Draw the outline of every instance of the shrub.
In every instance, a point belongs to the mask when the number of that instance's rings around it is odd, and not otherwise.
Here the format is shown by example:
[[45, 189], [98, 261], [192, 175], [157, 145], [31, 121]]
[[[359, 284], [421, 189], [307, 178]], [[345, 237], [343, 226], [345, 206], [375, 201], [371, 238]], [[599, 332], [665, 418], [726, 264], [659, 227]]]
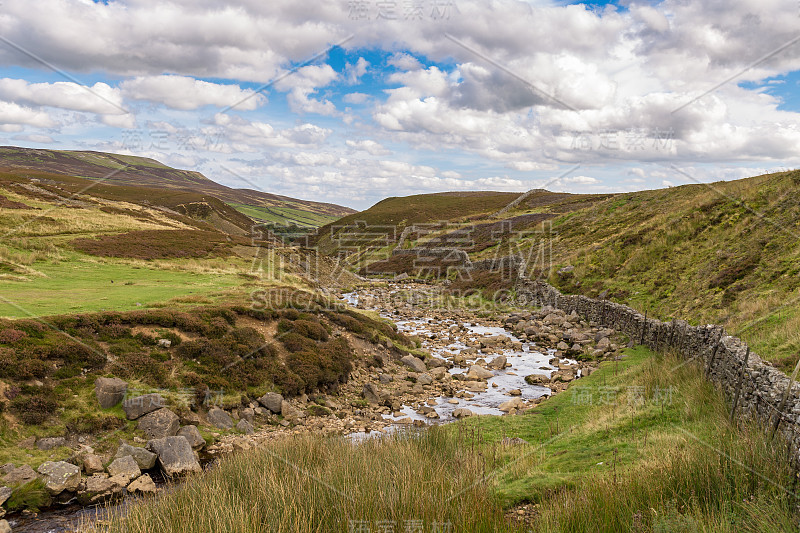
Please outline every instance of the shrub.
[[51, 391], [41, 391], [32, 396], [28, 396], [22, 394], [14, 398], [11, 402], [11, 408], [20, 418], [25, 424], [34, 425], [39, 425], [46, 421], [55, 411], [58, 406], [56, 400], [54, 399]]
[[0, 331], [0, 343], [7, 344], [12, 344], [17, 342], [29, 336], [26, 332], [16, 329], [11, 328]]
[[318, 346], [314, 341], [295, 332], [290, 332], [283, 335], [280, 340], [289, 352], [312, 351]]
[[314, 350], [308, 350], [290, 354], [287, 359], [287, 367], [293, 372], [304, 382], [306, 393], [319, 388], [328, 389], [334, 389], [341, 383], [346, 382], [352, 369], [352, 351], [345, 338], [338, 338], [320, 345]]

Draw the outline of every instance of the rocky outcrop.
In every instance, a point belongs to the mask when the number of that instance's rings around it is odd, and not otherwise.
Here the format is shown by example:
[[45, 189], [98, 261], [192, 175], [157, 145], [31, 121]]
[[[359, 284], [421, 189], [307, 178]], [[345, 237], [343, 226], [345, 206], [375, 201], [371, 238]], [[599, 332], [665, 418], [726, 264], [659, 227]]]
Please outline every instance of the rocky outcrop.
[[52, 462], [48, 461], [39, 466], [37, 470], [42, 476], [46, 488], [49, 493], [54, 496], [58, 495], [65, 491], [73, 492], [77, 490], [81, 479], [81, 471], [78, 466], [62, 461]]
[[197, 427], [191, 425], [189, 426], [184, 426], [178, 430], [177, 435], [186, 438], [190, 445], [193, 449], [197, 449], [201, 448], [207, 444], [205, 440], [200, 433]]
[[126, 394], [128, 385], [125, 381], [115, 378], [98, 377], [95, 382], [95, 392], [96, 398], [101, 408], [105, 409], [110, 408], [120, 403], [124, 398]]
[[212, 407], [207, 414], [207, 419], [210, 424], [219, 429], [225, 430], [229, 430], [233, 428], [234, 424], [233, 420], [229, 414], [223, 410], [215, 407]]
[[178, 476], [202, 471], [200, 465], [188, 440], [182, 436], [171, 436], [152, 440], [147, 443], [147, 449], [158, 455], [158, 463], [167, 476]]
[[264, 408], [269, 409], [272, 413], [279, 414], [281, 413], [281, 406], [284, 399], [282, 395], [274, 392], [269, 392], [265, 394], [265, 395], [258, 399], [258, 401]]
[[168, 408], [162, 408], [145, 415], [138, 421], [138, 428], [144, 432], [148, 439], [157, 439], [169, 436], [174, 436], [177, 432], [180, 426], [179, 417]]
[[401, 358], [401, 362], [414, 372], [422, 373], [426, 371], [427, 369], [424, 362], [420, 359], [412, 355], [407, 355]]
[[134, 420], [159, 409], [163, 408], [166, 404], [163, 398], [158, 393], [153, 393], [125, 399], [122, 405], [127, 418], [130, 420]]
[[140, 476], [141, 475], [141, 471], [135, 460], [132, 456], [126, 456], [113, 460], [107, 468], [109, 474], [114, 478], [124, 479], [124, 484], [127, 485], [132, 480]]
[[132, 446], [126, 443], [122, 443], [118, 449], [114, 457], [115, 459], [123, 457], [130, 456], [134, 459], [138, 467], [142, 470], [149, 470], [155, 466], [157, 458], [156, 454], [144, 448]]

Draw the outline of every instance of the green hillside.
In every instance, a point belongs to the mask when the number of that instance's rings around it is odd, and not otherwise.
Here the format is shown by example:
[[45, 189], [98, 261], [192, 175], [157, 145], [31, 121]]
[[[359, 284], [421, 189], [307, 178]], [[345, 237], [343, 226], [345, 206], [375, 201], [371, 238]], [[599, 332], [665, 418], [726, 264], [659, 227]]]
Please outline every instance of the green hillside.
[[[247, 189], [234, 189], [212, 181], [199, 172], [176, 169], [149, 158], [90, 151], [64, 151], [33, 149], [6, 146], [0, 148], [0, 168], [12, 171], [31, 170], [101, 180], [107, 184], [154, 188], [175, 191], [188, 191], [214, 197], [227, 203], [254, 220], [311, 227], [317, 227], [353, 212], [354, 210], [333, 204], [301, 200], [284, 196]], [[268, 218], [261, 218], [260, 213], [272, 213]]]

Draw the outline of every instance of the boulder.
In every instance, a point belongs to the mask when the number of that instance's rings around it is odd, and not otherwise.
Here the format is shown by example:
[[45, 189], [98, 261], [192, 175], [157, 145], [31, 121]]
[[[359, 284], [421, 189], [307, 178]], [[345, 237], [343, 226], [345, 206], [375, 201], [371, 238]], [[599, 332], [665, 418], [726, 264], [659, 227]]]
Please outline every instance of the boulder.
[[3, 478], [3, 482], [8, 485], [22, 485], [31, 481], [32, 481], [38, 477], [37, 473], [28, 465], [22, 465], [22, 466], [10, 469]]
[[433, 383], [433, 379], [431, 375], [427, 373], [424, 373], [419, 375], [416, 382], [422, 385], [429, 385]]
[[110, 499], [121, 496], [124, 490], [124, 487], [114, 482], [104, 473], [100, 473], [88, 477], [81, 481], [78, 490], [78, 501], [85, 506], [97, 504]]
[[252, 424], [255, 414], [255, 410], [252, 408], [247, 407], [248, 408], [241, 409], [238, 414], [240, 418], [247, 421]]
[[122, 443], [114, 456], [115, 459], [127, 456], [132, 456], [140, 470], [147, 470], [154, 467], [157, 457], [155, 454], [142, 447], [135, 447], [126, 443]]
[[429, 373], [435, 380], [442, 380], [448, 373], [446, 368], [444, 367], [437, 367], [430, 370]]
[[362, 390], [362, 394], [364, 398], [368, 402], [372, 404], [381, 404], [381, 396], [379, 391], [375, 384], [371, 383], [364, 383]]
[[169, 436], [163, 438], [151, 440], [147, 443], [147, 449], [151, 451], [157, 455], [159, 463], [166, 475], [171, 476], [181, 475], [193, 472], [200, 472], [201, 468], [189, 442], [184, 436]]
[[249, 435], [254, 433], [254, 429], [252, 425], [247, 420], [241, 419], [236, 425], [236, 430], [242, 433]]
[[611, 347], [611, 343], [608, 337], [603, 337], [598, 341], [596, 345], [596, 349], [606, 351], [610, 350]]
[[284, 418], [295, 419], [301, 418], [305, 417], [305, 413], [299, 409], [295, 408], [292, 404], [284, 400], [281, 407], [281, 414]]
[[4, 487], [0, 487], [0, 506], [2, 506], [10, 497], [13, 491], [10, 487], [8, 487], [2, 486]]
[[485, 380], [490, 378], [494, 376], [494, 375], [491, 371], [487, 370], [482, 367], [478, 365], [472, 365], [466, 375], [468, 379], [473, 380]]
[[454, 418], [465, 418], [471, 416], [473, 416], [474, 413], [470, 410], [466, 408], [458, 408], [454, 410], [452, 414]]
[[500, 404], [498, 408], [500, 410], [507, 413], [516, 410], [520, 409], [524, 407], [524, 403], [522, 399], [517, 397], [507, 401]]
[[210, 424], [219, 429], [226, 430], [232, 429], [234, 425], [233, 420], [227, 412], [217, 407], [212, 407], [207, 414], [207, 419]]
[[166, 348], [170, 348], [171, 346], [171, 340], [162, 338], [158, 340], [158, 346]]
[[119, 483], [126, 485], [132, 480], [140, 476], [141, 475], [141, 471], [135, 460], [132, 456], [126, 456], [114, 460], [109, 465], [107, 470], [110, 475], [115, 478], [123, 478], [125, 483]]
[[542, 385], [549, 384], [551, 380], [546, 375], [538, 374], [532, 374], [525, 377], [526, 384], [535, 385]]
[[509, 395], [514, 396], [521, 396], [522, 394], [521, 390], [519, 389], [514, 389], [509, 391]]
[[0, 533], [12, 533], [12, 530], [10, 525], [9, 522], [3, 519], [4, 520], [0, 520]]
[[192, 448], [195, 449], [201, 448], [205, 446], [206, 442], [200, 433], [196, 426], [190, 425], [192, 426], [185, 426], [180, 428], [177, 433], [177, 436], [182, 436], [186, 438]]
[[36, 447], [43, 451], [47, 451], [52, 450], [56, 448], [61, 447], [66, 445], [66, 441], [64, 437], [48, 437], [36, 440]]
[[147, 414], [163, 408], [166, 404], [163, 398], [158, 393], [153, 393], [125, 399], [122, 404], [126, 417], [130, 420], [135, 420]]
[[134, 494], [147, 495], [154, 494], [157, 492], [157, 488], [151, 477], [147, 474], [143, 474], [128, 485], [127, 489], [128, 493]]
[[504, 369], [507, 363], [507, 358], [502, 355], [493, 359], [489, 362], [487, 366], [492, 369], [499, 370]]
[[412, 355], [407, 355], [401, 358], [401, 362], [414, 372], [422, 373], [427, 370], [425, 363], [420, 359]]
[[487, 387], [487, 383], [484, 381], [465, 381], [463, 384], [464, 389], [470, 392], [482, 392], [486, 391]]
[[144, 432], [148, 439], [157, 439], [169, 436], [174, 436], [177, 432], [180, 426], [179, 417], [168, 408], [162, 408], [145, 415], [138, 421], [138, 428]]
[[425, 364], [428, 369], [431, 369], [441, 367], [445, 367], [445, 368], [449, 366], [446, 360], [442, 359], [438, 357], [429, 357], [425, 359]]
[[52, 495], [58, 495], [65, 491], [75, 491], [77, 490], [81, 480], [80, 468], [75, 465], [61, 461], [54, 462], [48, 461], [39, 466], [37, 470], [43, 477], [46, 489]]
[[282, 395], [274, 392], [269, 392], [260, 398], [258, 398], [258, 402], [264, 407], [276, 414], [281, 414], [281, 406], [284, 399]]
[[96, 473], [100, 473], [104, 471], [103, 463], [100, 457], [92, 453], [88, 453], [82, 456], [82, 464], [83, 470], [87, 475], [91, 475]]
[[120, 403], [124, 398], [126, 394], [128, 385], [125, 381], [115, 378], [98, 377], [95, 382], [95, 396], [101, 408], [106, 409], [110, 408]]

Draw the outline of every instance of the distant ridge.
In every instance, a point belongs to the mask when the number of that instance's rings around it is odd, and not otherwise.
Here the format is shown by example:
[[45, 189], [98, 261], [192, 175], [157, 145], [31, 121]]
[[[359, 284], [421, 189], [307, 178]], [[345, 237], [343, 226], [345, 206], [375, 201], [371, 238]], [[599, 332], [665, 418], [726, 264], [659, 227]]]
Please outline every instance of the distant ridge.
[[255, 220], [280, 224], [291, 224], [304, 227], [319, 227], [356, 211], [349, 208], [329, 203], [309, 201], [248, 189], [235, 189], [212, 181], [199, 172], [172, 168], [153, 159], [143, 157], [92, 151], [65, 151], [4, 146], [0, 148], [0, 168], [11, 170], [25, 169], [95, 179], [103, 179], [104, 183], [115, 185], [130, 185], [143, 187], [190, 191], [216, 197]]

